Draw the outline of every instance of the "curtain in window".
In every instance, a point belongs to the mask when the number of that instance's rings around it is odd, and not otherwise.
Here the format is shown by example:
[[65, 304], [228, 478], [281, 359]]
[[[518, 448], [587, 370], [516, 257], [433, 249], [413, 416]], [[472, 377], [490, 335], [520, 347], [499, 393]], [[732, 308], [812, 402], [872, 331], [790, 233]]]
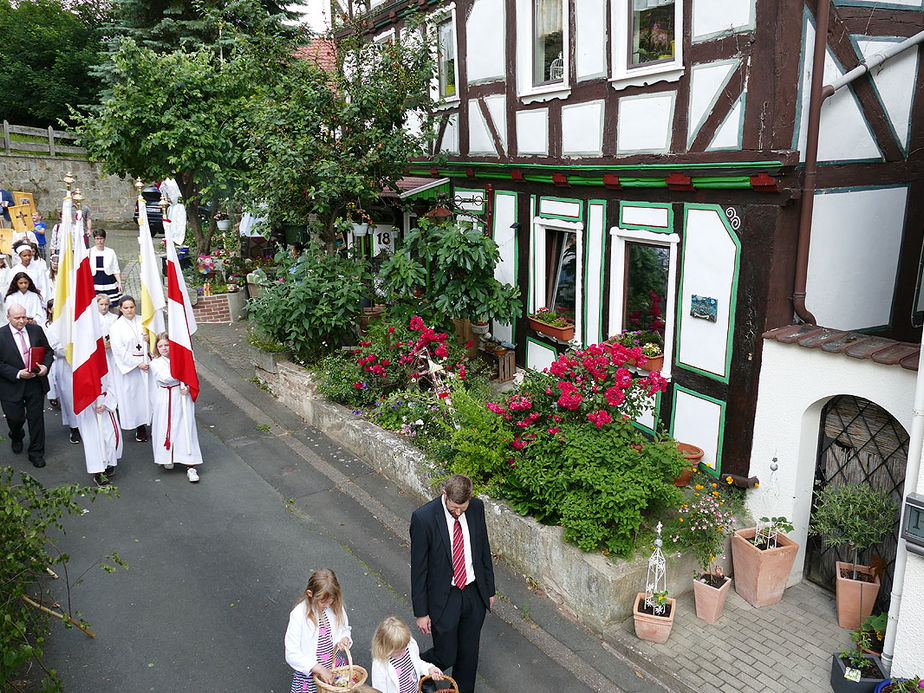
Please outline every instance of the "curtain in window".
[[536, 36], [540, 37], [562, 31], [562, 0], [535, 0], [535, 30]]
[[636, 12], [645, 11], [645, 10], [667, 5], [673, 5], [676, 0], [632, 0], [633, 4], [633, 11]]

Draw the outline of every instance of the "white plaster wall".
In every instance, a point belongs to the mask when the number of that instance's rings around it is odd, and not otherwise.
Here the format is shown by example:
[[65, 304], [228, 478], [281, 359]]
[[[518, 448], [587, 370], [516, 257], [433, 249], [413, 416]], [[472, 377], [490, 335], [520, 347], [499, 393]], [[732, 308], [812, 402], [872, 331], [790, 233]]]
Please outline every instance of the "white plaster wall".
[[557, 200], [546, 198], [540, 198], [539, 210], [540, 214], [564, 216], [576, 219], [580, 218], [581, 214], [581, 204], [576, 201]]
[[749, 28], [753, 26], [755, 17], [754, 0], [735, 0], [731, 3], [727, 0], [694, 0], [692, 10], [692, 37], [694, 41], [700, 40], [721, 33]]
[[469, 118], [469, 151], [472, 153], [489, 154], [496, 155], [497, 153], [493, 140], [483, 115], [477, 99], [468, 100]]
[[[907, 151], [911, 117], [911, 106], [914, 94], [919, 50], [914, 48], [892, 58], [871, 74], [875, 88], [885, 108], [894, 130], [903, 146]], [[868, 60], [875, 55], [901, 42], [897, 39], [893, 41], [871, 40], [858, 40], [857, 44], [864, 59]]]
[[822, 326], [850, 330], [887, 325], [890, 321], [905, 215], [907, 189], [903, 187], [833, 192], [818, 191], [815, 196], [806, 290], [806, 305]]
[[586, 314], [584, 344], [594, 344], [602, 341], [602, 329], [601, 316], [603, 297], [602, 275], [603, 257], [604, 219], [605, 204], [601, 203], [589, 203], [588, 208], [588, 215], [586, 255], [586, 281], [585, 310]]
[[541, 371], [549, 367], [557, 359], [557, 353], [550, 347], [531, 341], [527, 342], [527, 368], [537, 371]]
[[507, 142], [506, 97], [502, 94], [486, 96], [484, 100], [493, 124], [497, 132], [504, 150], [507, 148]]
[[[920, 676], [924, 670], [924, 557], [909, 553], [903, 589], [902, 603], [896, 637], [893, 664], [891, 673], [895, 676], [911, 677], [916, 675]], [[921, 484], [918, 485], [918, 493], [922, 492]]]
[[669, 218], [669, 210], [665, 207], [635, 206], [627, 205], [623, 205], [621, 209], [621, 223], [623, 226], [628, 225], [633, 225], [654, 227], [661, 228], [668, 228]]
[[440, 151], [452, 154], [459, 154], [459, 140], [458, 117], [458, 113], [452, 113], [447, 118], [447, 124], [441, 142], [441, 147]]
[[696, 445], [705, 451], [701, 462], [715, 470], [720, 442], [722, 410], [721, 405], [688, 392], [678, 391], [676, 395], [671, 435], [679, 441]]
[[663, 153], [668, 151], [671, 139], [674, 107], [676, 92], [672, 91], [649, 95], [624, 97], [619, 100], [617, 130], [617, 150], [619, 154], [643, 152]]
[[707, 149], [709, 151], [737, 149], [741, 148], [744, 105], [745, 95], [743, 94], [737, 101], [715, 133], [712, 141]]
[[562, 107], [562, 152], [565, 156], [574, 155], [602, 155], [604, 107], [604, 101], [600, 100], [565, 106]]
[[[734, 277], [737, 248], [720, 216], [718, 209], [687, 209], [685, 223], [683, 256], [683, 277], [680, 291], [679, 336], [678, 361], [720, 376], [727, 376], [726, 351], [729, 340], [730, 312], [733, 306], [732, 285]], [[690, 317], [692, 294], [717, 299], [717, 322]]]
[[728, 61], [723, 60], [711, 63], [696, 65], [691, 68], [688, 128], [688, 144], [692, 143], [706, 118], [710, 115], [719, 97], [720, 93], [725, 87], [738, 64], [738, 60]]
[[[516, 221], [516, 193], [499, 191], [495, 193], [493, 237], [499, 248], [500, 258], [495, 268], [494, 276], [499, 281], [516, 286], [516, 254], [517, 250], [516, 239], [516, 230], [509, 227]], [[513, 333], [511, 325], [503, 325], [494, 321], [492, 331], [496, 339], [508, 342], [513, 342]]]
[[517, 111], [516, 116], [517, 140], [518, 154], [548, 155], [548, 109], [543, 108], [525, 111]]
[[[850, 88], [845, 87], [823, 102], [819, 128], [818, 161], [880, 160], [882, 156]], [[805, 22], [803, 46], [801, 100], [801, 117], [798, 136], [798, 148], [800, 152], [800, 159], [804, 160], [807, 133], [813, 46], [815, 31], [812, 22]], [[825, 59], [823, 84], [829, 84], [843, 75], [828, 50]]]
[[[801, 546], [788, 584], [801, 581], [813, 488], [821, 410], [830, 398], [842, 394], [858, 396], [874, 402], [889, 412], [909, 432], [916, 374], [899, 366], [888, 366], [839, 354], [764, 340], [749, 474], [759, 477], [760, 486], [747, 492], [747, 504], [752, 517], [785, 516], [793, 520], [794, 530], [791, 537]], [[769, 467], [774, 456], [778, 462], [778, 470], [772, 474]]]
[[576, 74], [578, 81], [606, 74], [606, 0], [580, 0], [574, 4], [575, 38], [575, 52]]
[[466, 49], [466, 59], [467, 81], [471, 83], [502, 79], [505, 74], [505, 3], [501, 0], [476, 0], [472, 5], [467, 21], [466, 28], [468, 39]]

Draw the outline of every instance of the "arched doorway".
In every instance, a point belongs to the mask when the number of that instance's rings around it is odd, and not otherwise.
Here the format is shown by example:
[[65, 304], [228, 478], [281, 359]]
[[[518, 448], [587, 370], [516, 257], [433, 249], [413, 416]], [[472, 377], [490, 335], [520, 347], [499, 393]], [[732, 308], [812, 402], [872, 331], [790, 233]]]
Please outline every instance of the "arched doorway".
[[[830, 400], [821, 411], [814, 483], [814, 494], [829, 484], [868, 484], [874, 488], [887, 490], [897, 503], [901, 503], [907, 459], [909, 436], [902, 425], [883, 408], [866, 399], [850, 395], [838, 395]], [[833, 591], [836, 561], [852, 561], [848, 547], [825, 547], [819, 537], [808, 537], [804, 573], [808, 579]], [[899, 527], [897, 514], [894, 529], [880, 545], [860, 554], [859, 561], [865, 564], [879, 566], [881, 571], [881, 586], [874, 612], [887, 611], [890, 598]]]

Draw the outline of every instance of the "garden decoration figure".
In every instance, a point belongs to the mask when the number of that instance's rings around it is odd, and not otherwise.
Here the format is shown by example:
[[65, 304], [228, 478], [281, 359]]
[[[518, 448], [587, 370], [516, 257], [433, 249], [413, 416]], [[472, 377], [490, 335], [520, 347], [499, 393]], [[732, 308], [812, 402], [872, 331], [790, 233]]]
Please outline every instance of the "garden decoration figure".
[[651, 608], [656, 615], [664, 615], [666, 606], [662, 601], [657, 599], [654, 595], [666, 592], [666, 560], [661, 548], [664, 544], [661, 536], [662, 524], [660, 521], [656, 526], [657, 536], [654, 542], [654, 550], [648, 561], [648, 568], [646, 581], [645, 602], [645, 608]]

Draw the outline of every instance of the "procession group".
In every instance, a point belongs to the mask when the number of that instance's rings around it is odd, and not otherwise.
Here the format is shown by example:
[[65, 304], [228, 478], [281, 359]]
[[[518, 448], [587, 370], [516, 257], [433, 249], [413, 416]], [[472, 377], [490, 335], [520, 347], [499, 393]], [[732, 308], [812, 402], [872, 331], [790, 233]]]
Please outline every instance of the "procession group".
[[[53, 230], [53, 243], [36, 242], [46, 234], [44, 224], [31, 232], [15, 234], [11, 257], [0, 255], [0, 290], [3, 296], [0, 336], [0, 402], [9, 427], [9, 438], [13, 453], [23, 453], [26, 424], [29, 432], [28, 457], [34, 467], [45, 467], [45, 412], [46, 398], [69, 430], [69, 443], [82, 444], [87, 471], [98, 486], [110, 485], [122, 455], [124, 431], [140, 443], [151, 442], [154, 462], [166, 470], [185, 465], [190, 483], [200, 480], [196, 468], [202, 461], [195, 420], [195, 399], [199, 388], [189, 339], [196, 327], [172, 243], [168, 243], [168, 260], [173, 270], [168, 277], [168, 292], [176, 298], [168, 306], [145, 215], [139, 216], [142, 275], [141, 306], [131, 295], [124, 294], [120, 267], [114, 250], [105, 246], [106, 231], [92, 228], [79, 205], [74, 205], [69, 193], [62, 206], [61, 222]], [[164, 313], [169, 313], [170, 330]], [[43, 256], [48, 248], [47, 264]]]

